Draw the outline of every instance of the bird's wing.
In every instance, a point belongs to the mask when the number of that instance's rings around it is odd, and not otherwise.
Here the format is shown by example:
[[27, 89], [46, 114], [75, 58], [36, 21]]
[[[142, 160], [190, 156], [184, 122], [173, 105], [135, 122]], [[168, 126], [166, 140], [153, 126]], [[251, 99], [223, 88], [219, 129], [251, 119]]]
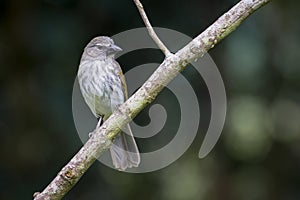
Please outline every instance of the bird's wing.
[[116, 65], [118, 65], [118, 70], [119, 68], [118, 75], [120, 78], [122, 86], [123, 92], [125, 96], [125, 100], [129, 99], [128, 98], [127, 84], [126, 83], [125, 77], [120, 66], [118, 62], [116, 62]]

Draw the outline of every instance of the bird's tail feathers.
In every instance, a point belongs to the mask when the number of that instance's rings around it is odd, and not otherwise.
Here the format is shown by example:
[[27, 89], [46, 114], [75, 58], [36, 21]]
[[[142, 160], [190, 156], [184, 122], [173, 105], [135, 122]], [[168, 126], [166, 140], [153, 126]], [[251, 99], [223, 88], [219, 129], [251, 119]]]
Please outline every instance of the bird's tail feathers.
[[110, 149], [111, 156], [114, 167], [119, 170], [123, 171], [127, 169], [128, 168], [134, 167], [138, 167], [138, 166], [140, 162], [140, 156], [138, 148], [134, 138], [130, 127], [129, 124], [125, 126], [124, 130], [127, 134], [123, 133], [123, 132], [114, 139], [112, 147]]

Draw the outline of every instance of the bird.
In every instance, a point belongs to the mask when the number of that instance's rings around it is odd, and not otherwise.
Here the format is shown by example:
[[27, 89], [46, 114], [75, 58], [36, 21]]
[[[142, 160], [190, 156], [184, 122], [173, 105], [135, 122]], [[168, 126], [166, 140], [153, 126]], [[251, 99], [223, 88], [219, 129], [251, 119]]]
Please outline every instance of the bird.
[[[127, 86], [123, 72], [119, 64], [115, 59], [115, 55], [122, 50], [119, 46], [117, 46], [111, 38], [107, 36], [99, 36], [92, 39], [85, 47], [81, 58], [77, 75], [81, 93], [86, 103], [95, 117], [98, 119], [97, 127], [102, 125], [103, 122], [109, 118], [109, 117], [118, 106], [125, 102], [128, 98]], [[127, 124], [122, 130], [124, 131], [114, 138], [113, 144], [110, 148], [110, 152], [112, 160], [113, 166], [120, 171], [124, 171], [128, 168], [134, 167], [138, 167], [140, 163], [140, 154], [129, 124]]]

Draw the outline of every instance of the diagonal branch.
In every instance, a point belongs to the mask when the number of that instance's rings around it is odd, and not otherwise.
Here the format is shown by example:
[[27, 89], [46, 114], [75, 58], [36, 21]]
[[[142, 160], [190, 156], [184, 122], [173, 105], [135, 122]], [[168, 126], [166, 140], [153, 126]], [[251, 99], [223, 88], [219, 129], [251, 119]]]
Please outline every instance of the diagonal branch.
[[203, 32], [175, 54], [168, 56], [158, 68], [136, 93], [130, 97], [127, 101], [118, 108], [101, 127], [94, 130], [92, 136], [80, 150], [58, 174], [50, 184], [40, 193], [35, 193], [34, 198], [36, 200], [61, 199], [77, 182], [99, 156], [111, 146], [113, 138], [119, 134], [120, 128], [129, 122], [133, 118], [147, 105], [152, 102], [163, 88], [164, 85], [166, 85], [186, 67], [188, 63], [202, 56], [210, 49], [237, 28], [241, 22], [245, 20], [249, 15], [271, 0], [242, 0], [237, 4]]
[[165, 55], [167, 57], [171, 55], [172, 55], [168, 49], [159, 38], [155, 32], [149, 20], [143, 7], [143, 6], [139, 0], [134, 0], [134, 2], [136, 5], [143, 20], [146, 27], [148, 31], [150, 36], [156, 44], [161, 50]]

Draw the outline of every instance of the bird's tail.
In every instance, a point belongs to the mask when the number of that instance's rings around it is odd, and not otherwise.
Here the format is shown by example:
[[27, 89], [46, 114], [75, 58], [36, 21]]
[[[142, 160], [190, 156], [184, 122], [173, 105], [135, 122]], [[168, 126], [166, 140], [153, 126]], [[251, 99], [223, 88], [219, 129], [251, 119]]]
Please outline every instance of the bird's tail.
[[130, 127], [129, 124], [124, 127], [124, 131], [128, 134], [123, 133], [123, 132], [114, 139], [112, 147], [110, 149], [111, 156], [113, 164], [115, 168], [122, 171], [126, 170], [126, 168], [137, 167], [139, 167], [138, 166], [140, 162], [140, 156], [139, 151], [134, 138]]

